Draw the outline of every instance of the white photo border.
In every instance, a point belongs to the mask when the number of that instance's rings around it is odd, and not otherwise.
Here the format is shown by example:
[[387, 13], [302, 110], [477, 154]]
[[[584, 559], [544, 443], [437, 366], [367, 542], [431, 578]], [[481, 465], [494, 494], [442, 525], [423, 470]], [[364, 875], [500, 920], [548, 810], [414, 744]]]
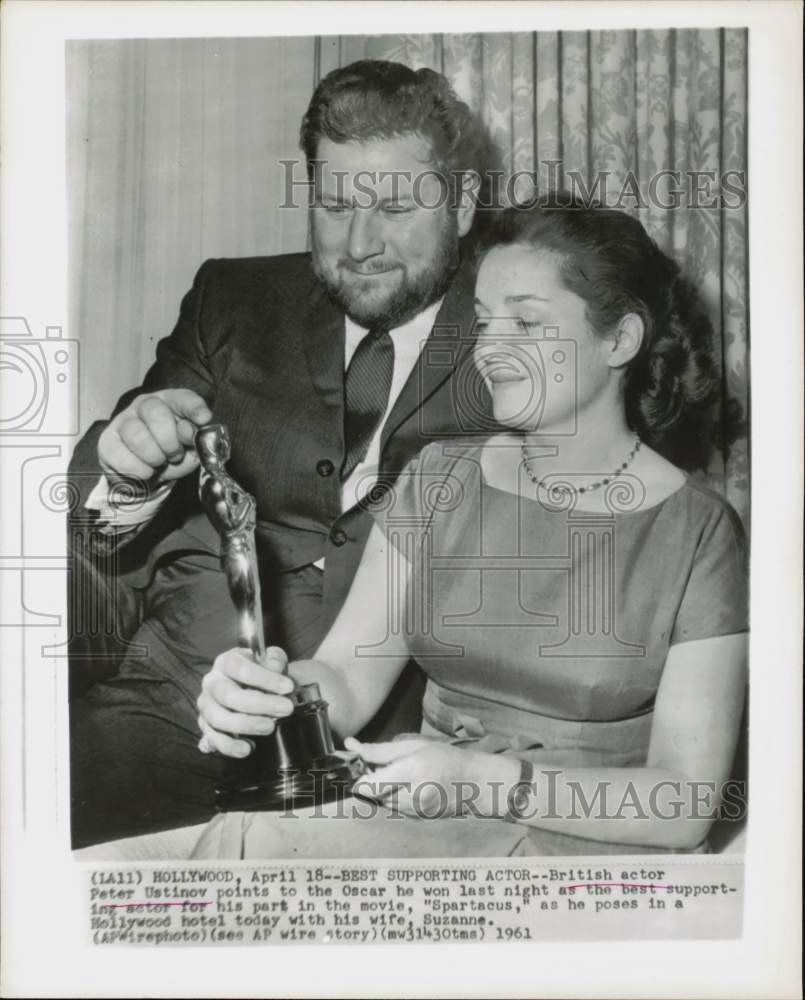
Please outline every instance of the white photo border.
[[[0, 314], [25, 316], [35, 334], [57, 324], [73, 339], [67, 320], [64, 41], [70, 38], [216, 36], [393, 32], [500, 31], [658, 27], [745, 26], [749, 28], [749, 221], [752, 334], [752, 522], [750, 811], [746, 860], [746, 903], [743, 940], [484, 945], [408, 946], [404, 951], [327, 945], [326, 963], [306, 963], [305, 952], [246, 948], [234, 950], [95, 948], [86, 941], [82, 872], [69, 852], [66, 670], [37, 662], [42, 643], [64, 641], [63, 628], [43, 626], [32, 643], [24, 628], [2, 627], [2, 734], [3, 990], [7, 995], [112, 996], [372, 996], [799, 996], [801, 788], [802, 325], [802, 6], [797, 2], [733, 3], [392, 3], [46, 2], [7, 0], [2, 9], [2, 240]], [[37, 574], [37, 598], [64, 621], [64, 573], [56, 566]], [[18, 486], [4, 475], [2, 531], [8, 539]], [[18, 574], [0, 571], [4, 609], [20, 599]], [[17, 468], [11, 455], [0, 453], [6, 474]]]

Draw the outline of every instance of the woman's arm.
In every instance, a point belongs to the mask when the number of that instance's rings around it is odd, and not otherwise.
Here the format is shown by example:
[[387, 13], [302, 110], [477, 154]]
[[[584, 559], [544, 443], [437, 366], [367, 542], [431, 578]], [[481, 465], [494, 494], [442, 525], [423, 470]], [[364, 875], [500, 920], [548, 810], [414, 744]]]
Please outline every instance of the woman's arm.
[[[712, 815], [721, 802], [723, 785], [729, 775], [738, 737], [746, 682], [746, 634], [684, 642], [670, 649], [656, 701], [646, 767], [534, 767], [534, 792], [521, 820], [529, 825], [600, 841], [677, 849], [691, 849], [703, 840], [712, 824]], [[463, 782], [462, 797], [467, 805], [474, 781], [479, 787], [473, 805], [483, 815], [504, 815], [509, 792], [519, 780], [520, 761], [505, 755], [491, 755], [451, 746], [435, 745], [408, 752], [402, 743], [360, 747], [368, 761], [386, 765], [369, 778], [380, 797], [387, 797], [393, 783], [402, 782], [407, 786], [397, 807], [410, 812], [431, 810], [436, 789], [430, 788], [429, 802], [415, 801], [415, 786], [441, 782], [447, 787], [439, 794], [450, 810], [456, 805], [456, 782]]]
[[[408, 659], [404, 628], [404, 600], [411, 565], [388, 541], [376, 524], [372, 529], [349, 594], [333, 626], [312, 659], [292, 662], [287, 671], [296, 684], [317, 682], [327, 703], [333, 728], [341, 737], [357, 733], [378, 711]], [[294, 683], [282, 673], [288, 663], [284, 653], [275, 647], [267, 651], [265, 664], [257, 664], [241, 649], [230, 650], [216, 658], [213, 667], [204, 678], [198, 703], [200, 728], [213, 748], [229, 756], [246, 756], [251, 750], [250, 743], [226, 735], [233, 732], [243, 736], [266, 735], [274, 730], [274, 720], [289, 714], [293, 707], [288, 697]], [[392, 629], [391, 622], [400, 622], [400, 629]], [[399, 601], [401, 607], [390, 607], [392, 601]]]
[[[723, 786], [729, 776], [739, 734], [746, 684], [747, 636], [742, 634], [686, 642], [671, 647], [657, 695], [646, 766], [642, 768], [564, 768], [557, 783], [557, 812], [565, 817], [583, 813], [581, 794], [587, 804], [606, 792], [606, 814], [616, 817], [597, 822], [595, 807], [590, 818], [571, 818], [538, 824], [579, 836], [630, 844], [683, 849], [695, 847], [707, 834], [722, 798]], [[553, 779], [542, 773], [543, 793]]]
[[385, 700], [409, 658], [405, 630], [405, 601], [411, 567], [407, 559], [391, 544], [376, 523], [371, 531], [356, 575], [344, 605], [311, 661], [291, 663], [290, 671], [297, 683], [308, 683], [320, 675], [323, 694], [330, 705], [330, 718], [334, 729], [343, 738], [359, 731], [372, 719]]

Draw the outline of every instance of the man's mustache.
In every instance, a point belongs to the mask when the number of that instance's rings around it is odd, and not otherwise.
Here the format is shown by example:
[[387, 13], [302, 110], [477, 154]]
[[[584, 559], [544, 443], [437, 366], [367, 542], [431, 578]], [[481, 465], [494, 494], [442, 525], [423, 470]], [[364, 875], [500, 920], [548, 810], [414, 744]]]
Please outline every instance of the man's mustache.
[[398, 269], [402, 266], [398, 263], [382, 262], [378, 261], [374, 262], [357, 262], [349, 258], [343, 257], [338, 260], [337, 267], [342, 270], [346, 270], [360, 276], [366, 276]]

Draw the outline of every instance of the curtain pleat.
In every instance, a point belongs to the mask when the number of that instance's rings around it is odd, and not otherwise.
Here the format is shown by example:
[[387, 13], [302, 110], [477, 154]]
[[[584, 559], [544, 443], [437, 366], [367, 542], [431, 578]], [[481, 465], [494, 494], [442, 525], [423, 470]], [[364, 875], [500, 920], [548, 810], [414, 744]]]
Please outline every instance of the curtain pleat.
[[244, 256], [304, 250], [307, 226], [305, 210], [284, 208], [286, 180], [280, 159], [299, 160], [298, 129], [313, 87], [314, 38], [190, 39], [118, 41], [77, 41], [68, 43], [68, 169], [72, 277], [70, 310], [72, 332], [82, 340], [81, 409], [83, 426], [107, 414], [121, 392], [139, 381], [153, 358], [155, 342], [173, 328], [180, 299], [202, 261], [209, 257]]
[[537, 187], [544, 191], [549, 185], [551, 178], [550, 164], [561, 162], [562, 154], [561, 114], [562, 110], [561, 83], [561, 52], [559, 34], [546, 32], [535, 35], [536, 81], [534, 123], [536, 163], [532, 166], [537, 175]]

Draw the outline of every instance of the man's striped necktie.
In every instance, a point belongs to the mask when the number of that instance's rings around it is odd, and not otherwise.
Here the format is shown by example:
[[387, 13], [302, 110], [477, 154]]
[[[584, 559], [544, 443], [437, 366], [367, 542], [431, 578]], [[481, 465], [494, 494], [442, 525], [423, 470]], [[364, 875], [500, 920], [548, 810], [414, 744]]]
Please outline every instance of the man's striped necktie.
[[341, 479], [346, 480], [358, 464], [365, 458], [371, 441], [386, 411], [391, 387], [394, 365], [394, 343], [387, 330], [374, 328], [361, 341], [353, 354], [345, 375], [345, 410], [344, 423], [345, 457], [341, 470]]

